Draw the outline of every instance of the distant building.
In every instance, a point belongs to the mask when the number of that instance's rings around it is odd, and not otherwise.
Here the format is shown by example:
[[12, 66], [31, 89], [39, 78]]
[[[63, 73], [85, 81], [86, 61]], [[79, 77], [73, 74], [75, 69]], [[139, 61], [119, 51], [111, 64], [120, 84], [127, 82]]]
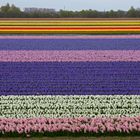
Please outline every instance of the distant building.
[[24, 12], [28, 13], [37, 12], [48, 13], [52, 13], [56, 12], [55, 9], [43, 8], [24, 8]]

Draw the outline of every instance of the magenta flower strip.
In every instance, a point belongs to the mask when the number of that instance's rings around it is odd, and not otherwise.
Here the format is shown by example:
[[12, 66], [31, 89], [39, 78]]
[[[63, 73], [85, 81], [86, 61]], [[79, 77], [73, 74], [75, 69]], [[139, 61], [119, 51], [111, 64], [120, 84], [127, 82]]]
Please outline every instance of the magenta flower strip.
[[76, 133], [80, 132], [89, 133], [111, 133], [116, 132], [125, 133], [140, 132], [140, 116], [136, 117], [126, 117], [106, 118], [101, 117], [93, 118], [43, 118], [17, 119], [13, 119], [1, 118], [0, 121], [0, 133], [2, 134], [11, 133], [26, 134], [35, 133], [40, 132], [38, 133], [63, 132], [67, 132]]
[[114, 50], [116, 51], [112, 50], [96, 51], [88, 51], [83, 50], [79, 51], [31, 51], [33, 50], [26, 51], [22, 50], [24, 51], [0, 51], [0, 61], [3, 62], [42, 62], [102, 62], [125, 61], [130, 61], [135, 62], [140, 61], [140, 51], [138, 50]]

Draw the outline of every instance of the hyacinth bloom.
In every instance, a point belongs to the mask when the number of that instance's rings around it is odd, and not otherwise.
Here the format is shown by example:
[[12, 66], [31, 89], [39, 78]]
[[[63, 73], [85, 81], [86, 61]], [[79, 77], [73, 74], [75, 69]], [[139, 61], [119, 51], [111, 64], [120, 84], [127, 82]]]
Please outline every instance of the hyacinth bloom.
[[13, 132], [13, 133], [17, 133], [17, 135], [24, 134], [29, 135], [27, 134], [38, 133], [46, 134], [49, 133], [62, 132], [77, 133], [81, 133], [81, 132], [93, 134], [102, 133], [102, 134], [109, 133], [113, 133], [111, 132], [118, 133], [122, 132], [125, 134], [130, 134], [136, 132], [140, 133], [138, 132], [140, 132], [139, 126], [140, 128], [140, 117], [118, 117], [110, 118], [106, 117], [88, 118], [81, 117], [83, 118], [42, 118], [22, 119], [15, 119], [1, 118], [0, 121], [0, 132], [2, 132], [2, 134]]
[[0, 135], [7, 135], [12, 134], [30, 136], [37, 134], [48, 135], [61, 133], [66, 134], [89, 134], [93, 135], [100, 134], [139, 134], [140, 130], [140, 81], [139, 77], [140, 73], [140, 35], [115, 35], [109, 36], [105, 35], [85, 36], [77, 35], [79, 36], [30, 36], [24, 35], [26, 36], [0, 36], [0, 99], [1, 103], [0, 108]]

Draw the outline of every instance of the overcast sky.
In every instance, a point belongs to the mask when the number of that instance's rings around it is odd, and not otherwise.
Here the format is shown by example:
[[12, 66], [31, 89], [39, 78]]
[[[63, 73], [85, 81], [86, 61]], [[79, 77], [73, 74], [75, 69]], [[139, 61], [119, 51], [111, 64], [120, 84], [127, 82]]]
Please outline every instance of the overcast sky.
[[53, 8], [57, 10], [62, 9], [65, 7], [66, 10], [75, 10], [88, 9], [103, 10], [109, 10], [111, 9], [116, 10], [120, 9], [123, 10], [127, 10], [132, 6], [136, 7], [134, 8], [140, 7], [140, 0], [0, 0], [0, 5], [3, 5], [7, 3], [14, 4], [19, 7], [21, 8], [30, 7], [35, 7], [42, 8], [40, 7], [47, 8]]

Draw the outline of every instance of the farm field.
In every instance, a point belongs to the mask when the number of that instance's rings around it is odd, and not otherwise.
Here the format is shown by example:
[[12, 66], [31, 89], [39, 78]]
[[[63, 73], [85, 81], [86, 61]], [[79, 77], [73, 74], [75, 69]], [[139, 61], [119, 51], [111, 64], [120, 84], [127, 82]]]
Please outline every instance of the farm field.
[[81, 20], [83, 19], [76, 20], [71, 19], [67, 20], [63, 19], [57, 19], [51, 20], [53, 19], [49, 19], [29, 20], [25, 19], [21, 20], [17, 19], [18, 20], [10, 20], [2, 19], [4, 20], [0, 20], [0, 33], [3, 34], [13, 33], [18, 34], [35, 34], [33, 33], [40, 34], [136, 34], [140, 33], [140, 20], [132, 20], [128, 19], [124, 20], [102, 20], [104, 19], [98, 20]]
[[0, 19], [0, 111], [0, 137], [18, 136], [22, 137], [47, 136], [51, 137], [55, 136], [78, 136], [140, 136], [140, 33], [140, 19], [98, 19], [28, 19]]

